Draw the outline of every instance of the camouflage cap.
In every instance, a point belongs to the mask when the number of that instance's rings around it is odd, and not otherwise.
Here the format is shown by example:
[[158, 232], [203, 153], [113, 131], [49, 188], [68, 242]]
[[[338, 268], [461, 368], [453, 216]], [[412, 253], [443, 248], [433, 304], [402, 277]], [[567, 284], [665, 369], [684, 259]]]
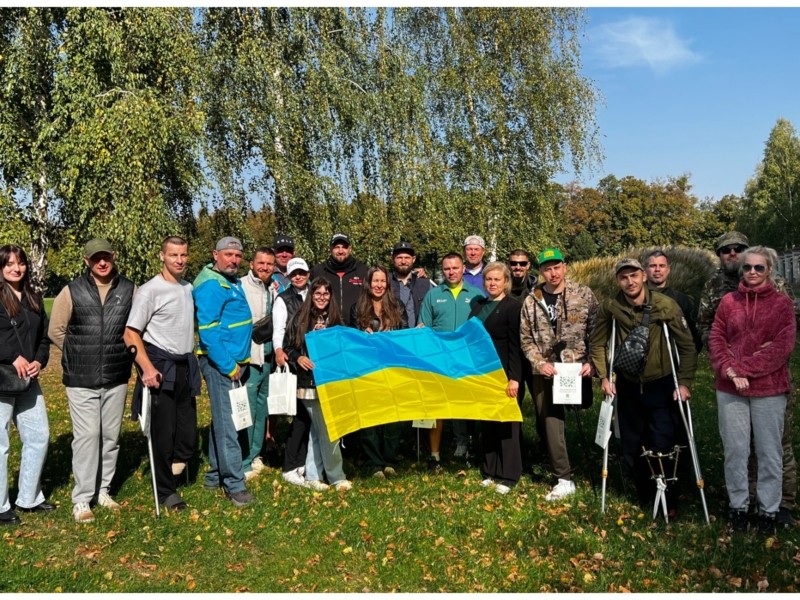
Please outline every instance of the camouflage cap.
[[718, 255], [720, 250], [726, 246], [739, 245], [747, 247], [750, 245], [747, 236], [737, 231], [733, 231], [722, 234], [716, 241], [715, 250]]
[[614, 271], [615, 275], [621, 270], [625, 268], [633, 268], [644, 271], [644, 269], [641, 264], [637, 259], [633, 258], [624, 258], [617, 262], [615, 266]]

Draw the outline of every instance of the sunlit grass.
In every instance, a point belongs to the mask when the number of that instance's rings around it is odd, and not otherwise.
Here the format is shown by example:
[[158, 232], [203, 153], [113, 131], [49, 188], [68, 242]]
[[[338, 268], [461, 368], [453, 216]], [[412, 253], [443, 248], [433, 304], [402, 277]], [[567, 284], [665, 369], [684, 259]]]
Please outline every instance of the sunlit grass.
[[[192, 482], [180, 490], [191, 509], [155, 518], [145, 442], [134, 422], [124, 421], [119, 467], [112, 491], [124, 507], [118, 515], [98, 508], [96, 523], [76, 526], [71, 515], [70, 423], [56, 354], [42, 377], [51, 421], [51, 445], [44, 483], [49, 499], [60, 506], [53, 514], [22, 514], [22, 527], [0, 529], [1, 592], [236, 592], [390, 592], [496, 592], [603, 592], [754, 591], [768, 584], [769, 591], [796, 591], [799, 531], [783, 532], [770, 547], [753, 535], [731, 538], [724, 528], [725, 501], [721, 452], [708, 361], [703, 357], [695, 388], [694, 419], [712, 524], [705, 526], [697, 492], [690, 482], [677, 524], [655, 522], [631, 501], [632, 486], [623, 483], [613, 440], [607, 513], [600, 513], [599, 489], [591, 490], [589, 472], [599, 482], [601, 452], [592, 442], [598, 406], [580, 414], [587, 441], [578, 436], [574, 415], [568, 415], [568, 441], [579, 492], [562, 503], [549, 504], [542, 498], [553, 483], [538, 459], [531, 417], [525, 423], [526, 448], [536, 466], [507, 497], [481, 487], [479, 470], [452, 467], [439, 477], [416, 465], [413, 443], [406, 447], [409, 457], [394, 480], [378, 481], [358, 472], [351, 462], [345, 466], [355, 485], [350, 493], [316, 493], [284, 484], [277, 469], [270, 469], [248, 485], [258, 499], [253, 506], [237, 509], [218, 492], [204, 490], [199, 476], [206, 467], [205, 455], [192, 465]], [[19, 464], [19, 440], [14, 431], [10, 463], [13, 489]], [[204, 440], [209, 422], [207, 399], [203, 395], [199, 419]], [[532, 416], [528, 400], [523, 411]]]

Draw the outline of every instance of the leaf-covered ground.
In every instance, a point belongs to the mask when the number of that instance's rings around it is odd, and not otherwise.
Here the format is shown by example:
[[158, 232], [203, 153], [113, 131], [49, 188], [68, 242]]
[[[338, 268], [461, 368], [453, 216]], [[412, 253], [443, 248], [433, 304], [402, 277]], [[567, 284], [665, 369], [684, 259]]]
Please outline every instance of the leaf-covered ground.
[[[192, 465], [190, 483], [181, 490], [191, 509], [155, 518], [145, 442], [135, 423], [125, 420], [113, 493], [124, 508], [118, 515], [98, 507], [94, 524], [75, 525], [71, 512], [70, 422], [56, 352], [43, 378], [51, 422], [51, 446], [44, 477], [47, 495], [60, 508], [51, 514], [22, 514], [22, 527], [0, 529], [1, 591], [6, 592], [320, 592], [437, 592], [550, 592], [796, 591], [800, 574], [800, 528], [780, 532], [776, 539], [763, 540], [752, 534], [731, 537], [725, 526], [726, 501], [722, 472], [722, 459], [708, 361], [703, 357], [695, 388], [694, 419], [712, 524], [706, 527], [693, 481], [686, 482], [679, 522], [666, 525], [632, 503], [632, 487], [625, 480], [614, 452], [610, 459], [607, 513], [600, 512], [599, 481], [601, 452], [592, 442], [598, 406], [581, 414], [585, 441], [579, 433], [574, 415], [568, 415], [568, 438], [579, 493], [560, 503], [548, 503], [542, 498], [553, 483], [538, 452], [529, 403], [526, 399], [525, 446], [530, 466], [519, 485], [507, 497], [481, 487], [479, 470], [452, 464], [443, 475], [431, 475], [418, 465], [412, 438], [406, 447], [408, 457], [394, 480], [373, 480], [350, 461], [345, 468], [355, 484], [353, 491], [317, 493], [284, 484], [279, 469], [270, 468], [248, 485], [258, 498], [252, 506], [236, 508], [219, 492], [203, 490], [201, 473], [206, 467], [204, 453]], [[19, 460], [19, 439], [14, 431], [10, 463], [13, 502]], [[199, 399], [202, 445], [205, 449], [209, 419], [207, 397]]]

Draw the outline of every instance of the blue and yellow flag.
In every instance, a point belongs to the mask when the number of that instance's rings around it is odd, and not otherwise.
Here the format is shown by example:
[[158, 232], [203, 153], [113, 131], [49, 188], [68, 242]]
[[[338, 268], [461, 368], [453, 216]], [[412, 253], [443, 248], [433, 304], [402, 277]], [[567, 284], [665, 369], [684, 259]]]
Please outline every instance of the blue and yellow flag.
[[420, 419], [466, 419], [500, 421], [522, 421], [516, 398], [508, 398], [505, 392], [508, 381], [490, 337], [480, 322], [473, 317], [454, 332], [436, 332], [428, 327], [370, 334], [346, 327], [334, 327], [309, 333], [306, 338], [309, 355], [315, 366], [314, 375], [322, 409], [330, 439], [335, 440], [358, 429], [387, 423]]

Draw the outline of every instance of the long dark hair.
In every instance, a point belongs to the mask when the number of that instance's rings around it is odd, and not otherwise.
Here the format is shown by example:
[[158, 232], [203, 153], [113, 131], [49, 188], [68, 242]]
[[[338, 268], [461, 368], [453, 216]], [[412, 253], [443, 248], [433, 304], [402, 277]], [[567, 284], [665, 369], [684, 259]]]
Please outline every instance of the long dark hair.
[[[323, 317], [326, 323], [326, 327], [343, 324], [341, 313], [338, 302], [333, 293], [332, 287], [329, 281], [322, 277], [317, 277], [311, 284], [305, 300], [293, 320], [294, 334], [293, 344], [295, 348], [303, 348], [305, 334], [313, 329], [319, 317]], [[329, 303], [324, 311], [319, 311], [314, 304], [313, 296], [316, 291], [325, 288], [330, 294]]]
[[[13, 244], [8, 244], [0, 247], [0, 302], [10, 317], [14, 317], [18, 315], [22, 309], [20, 299], [18, 299], [12, 288], [5, 280], [2, 271], [9, 262], [12, 256], [16, 257], [18, 262], [28, 266], [28, 259], [26, 253], [20, 246]], [[22, 290], [22, 297], [26, 300], [28, 305], [36, 312], [40, 312], [41, 302], [41, 298], [33, 289], [30, 282], [30, 271], [26, 268], [25, 273], [21, 282]]]
[[[399, 303], [390, 284], [390, 278], [387, 269], [379, 264], [369, 269], [366, 278], [366, 285], [363, 285], [356, 307], [357, 325], [359, 329], [364, 330], [372, 326], [374, 319], [379, 319], [382, 330], [391, 330], [400, 328], [402, 315]], [[383, 273], [386, 279], [386, 291], [380, 300], [381, 308], [380, 319], [374, 310], [371, 286], [374, 275], [379, 272]]]

